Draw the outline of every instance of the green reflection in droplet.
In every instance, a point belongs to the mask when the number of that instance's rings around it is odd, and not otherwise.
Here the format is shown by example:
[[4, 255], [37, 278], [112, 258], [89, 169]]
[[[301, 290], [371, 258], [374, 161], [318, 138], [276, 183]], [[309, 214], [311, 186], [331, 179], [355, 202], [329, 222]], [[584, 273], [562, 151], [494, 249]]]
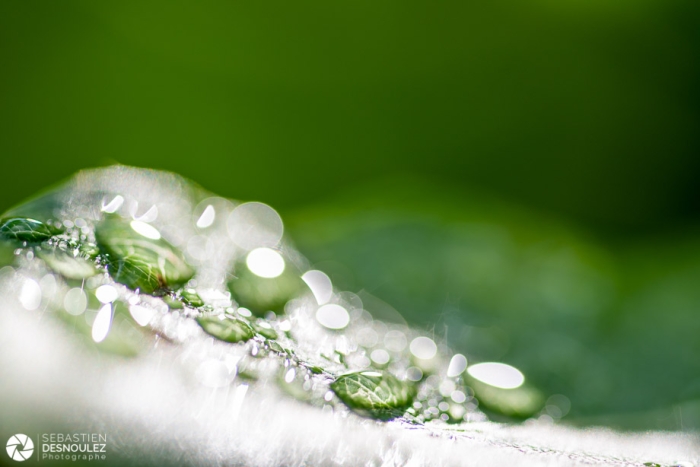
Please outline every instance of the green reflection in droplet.
[[205, 332], [220, 340], [232, 343], [244, 342], [252, 338], [255, 334], [252, 328], [246, 323], [238, 319], [225, 317], [222, 319], [217, 315], [208, 315], [195, 318]]
[[246, 265], [242, 264], [236, 268], [235, 277], [228, 284], [233, 297], [240, 305], [249, 309], [258, 316], [263, 316], [268, 310], [279, 314], [283, 313], [285, 304], [291, 299], [298, 296], [303, 284], [299, 276], [293, 269], [288, 267], [280, 276], [273, 278], [266, 278], [260, 277], [251, 272]]
[[189, 306], [196, 308], [203, 306], [204, 302], [194, 289], [184, 289], [178, 293], [183, 302]]
[[108, 215], [96, 227], [95, 235], [100, 252], [106, 256], [107, 260], [108, 271], [114, 280], [123, 284], [132, 289], [139, 289], [145, 293], [151, 294], [184, 284], [193, 277], [194, 271], [185, 261], [181, 254], [165, 240], [148, 238], [134, 231], [126, 221], [115, 215]]
[[82, 279], [94, 276], [98, 271], [93, 262], [80, 254], [75, 255], [71, 252], [58, 248], [49, 249], [43, 248], [36, 253], [43, 260], [50, 269], [67, 279]]
[[387, 373], [372, 371], [366, 371], [346, 374], [339, 377], [330, 386], [337, 396], [350, 408], [358, 413], [379, 419], [386, 420], [401, 416], [403, 412], [412, 402], [415, 395], [415, 388], [412, 384], [400, 381], [393, 376]]
[[259, 334], [267, 339], [271, 339], [273, 340], [278, 338], [278, 333], [272, 328], [265, 321], [261, 320], [257, 321], [251, 323], [251, 327]]
[[55, 235], [59, 234], [61, 230], [37, 220], [29, 218], [17, 218], [7, 218], [0, 221], [0, 235], [9, 240], [16, 240], [31, 243], [39, 243], [49, 239]]
[[533, 415], [542, 409], [545, 399], [541, 391], [527, 384], [514, 389], [504, 389], [495, 387], [481, 382], [467, 375], [466, 381], [469, 386], [474, 390], [476, 399], [479, 401], [480, 407], [499, 414], [515, 418], [526, 418]]
[[287, 353], [285, 349], [278, 343], [274, 341], [269, 341], [271, 342], [268, 342], [269, 349], [279, 354], [285, 354]]

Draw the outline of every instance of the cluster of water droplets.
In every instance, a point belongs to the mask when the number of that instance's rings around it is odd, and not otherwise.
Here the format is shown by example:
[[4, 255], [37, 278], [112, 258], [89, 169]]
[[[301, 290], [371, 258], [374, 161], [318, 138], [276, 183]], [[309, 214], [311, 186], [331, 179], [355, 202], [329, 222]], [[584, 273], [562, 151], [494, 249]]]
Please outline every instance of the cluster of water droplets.
[[503, 417], [550, 423], [564, 417], [571, 407], [565, 395], [543, 396], [516, 368], [501, 362], [472, 362], [463, 354], [455, 353], [431, 334], [409, 327], [393, 309], [386, 320], [373, 316], [377, 300], [369, 295], [338, 290], [329, 275], [310, 264], [285, 237], [283, 221], [274, 209], [260, 202], [238, 203], [209, 194], [178, 177], [163, 174], [154, 186], [151, 174], [118, 167], [110, 171], [82, 173], [65, 187], [9, 212], [0, 223], [0, 286], [26, 310], [45, 313], [62, 321], [91, 348], [131, 358], [163, 345], [178, 349], [178, 360], [196, 383], [209, 388], [231, 387], [238, 408], [256, 386], [275, 387], [290, 397], [346, 417], [353, 413], [380, 420], [397, 419], [412, 425], [458, 427], [462, 424]]
[[[467, 358], [462, 354], [451, 355], [448, 347], [400, 321], [393, 323], [374, 319], [358, 294], [336, 290], [329, 275], [312, 267], [285, 239], [283, 222], [275, 210], [260, 202], [241, 203], [202, 194], [177, 177], [164, 189], [158, 190], [132, 183], [121, 190], [107, 179], [90, 184], [81, 179], [23, 209], [39, 218], [9, 216], [3, 220], [4, 243], [13, 243], [14, 261], [0, 272], [17, 292], [17, 298], [26, 310], [42, 310], [55, 314], [103, 351], [135, 356], [153, 346], [178, 344], [182, 349], [181, 361], [191, 367], [194, 378], [207, 387], [274, 381], [284, 393], [314, 405], [381, 418], [403, 417], [417, 424], [432, 421], [456, 423], [487, 420], [468, 378], [503, 388], [517, 388], [523, 383], [522, 374], [507, 365], [468, 368]], [[361, 392], [348, 391], [348, 386], [332, 385], [345, 377], [360, 385]], [[507, 383], [498, 382], [510, 373], [517, 375]]]

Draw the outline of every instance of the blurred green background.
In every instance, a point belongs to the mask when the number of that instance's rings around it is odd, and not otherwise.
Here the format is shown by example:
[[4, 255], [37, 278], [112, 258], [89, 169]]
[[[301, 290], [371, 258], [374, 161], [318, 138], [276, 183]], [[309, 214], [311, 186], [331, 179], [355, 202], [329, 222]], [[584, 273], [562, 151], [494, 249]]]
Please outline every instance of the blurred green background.
[[571, 422], [636, 428], [688, 429], [700, 427], [700, 249], [698, 179], [700, 172], [700, 3], [690, 0], [533, 0], [529, 2], [246, 2], [1, 2], [0, 11], [0, 149], [2, 173], [0, 212], [82, 168], [117, 163], [177, 171], [220, 195], [267, 202], [279, 210], [301, 249], [345, 288], [367, 291], [399, 310], [413, 324], [425, 327], [476, 359], [499, 359], [516, 365], [545, 393], [563, 393], [572, 400]]

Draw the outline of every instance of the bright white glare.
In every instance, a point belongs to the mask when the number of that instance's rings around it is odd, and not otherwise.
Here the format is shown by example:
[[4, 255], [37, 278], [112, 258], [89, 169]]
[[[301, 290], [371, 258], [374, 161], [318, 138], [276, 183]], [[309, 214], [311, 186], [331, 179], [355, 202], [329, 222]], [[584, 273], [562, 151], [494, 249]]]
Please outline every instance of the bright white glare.
[[26, 279], [21, 288], [19, 296], [19, 300], [23, 307], [28, 310], [36, 310], [40, 306], [42, 297], [42, 292], [38, 282], [32, 279]]
[[143, 215], [139, 216], [134, 216], [134, 219], [145, 223], [155, 221], [158, 216], [158, 209], [156, 205], [154, 205], [146, 211]]
[[105, 304], [114, 302], [118, 297], [118, 292], [113, 286], [109, 285], [102, 285], [95, 290], [95, 294], [97, 298], [101, 303]]
[[68, 291], [64, 297], [63, 305], [65, 310], [70, 314], [76, 316], [82, 314], [86, 310], [87, 306], [87, 297], [84, 291], [80, 288], [73, 288]]
[[310, 270], [301, 276], [302, 280], [308, 285], [317, 301], [320, 306], [326, 303], [331, 299], [333, 291], [332, 283], [329, 277], [321, 271], [317, 270]]
[[467, 398], [465, 393], [461, 391], [457, 390], [456, 390], [451, 393], [451, 399], [456, 403], [460, 404], [466, 401]]
[[250, 202], [239, 205], [232, 211], [227, 220], [227, 226], [230, 238], [238, 245], [245, 249], [252, 249], [258, 247], [273, 247], [277, 246], [282, 238], [284, 229], [282, 221], [278, 213], [272, 208], [265, 204], [257, 202]]
[[410, 350], [413, 355], [418, 358], [424, 360], [428, 360], [433, 358], [437, 353], [437, 347], [434, 341], [427, 337], [422, 336], [414, 339], [413, 340], [410, 345]]
[[117, 195], [116, 197], [112, 199], [109, 203], [105, 204], [103, 200], [102, 209], [103, 212], [112, 213], [116, 212], [120, 208], [124, 201], [124, 199], [121, 195]]
[[145, 237], [150, 239], [157, 240], [161, 238], [160, 232], [154, 227], [144, 222], [137, 220], [133, 220], [130, 224], [132, 229], [136, 232]]
[[251, 272], [261, 277], [268, 278], [275, 278], [282, 274], [285, 268], [285, 263], [283, 257], [276, 251], [269, 248], [257, 248], [250, 252], [246, 259], [246, 263]]
[[98, 312], [92, 326], [92, 337], [94, 341], [98, 343], [103, 341], [108, 336], [112, 321], [112, 308], [111, 304], [105, 304]]
[[345, 308], [336, 304], [328, 304], [320, 307], [319, 308], [316, 313], [316, 320], [322, 325], [327, 328], [337, 330], [345, 328], [349, 324], [350, 318], [349, 314]]
[[200, 364], [195, 373], [195, 376], [200, 383], [206, 387], [217, 388], [225, 386], [231, 383], [234, 379], [236, 375], [235, 366], [233, 371], [230, 370], [225, 363], [219, 360], [211, 359], [210, 360], [206, 360]]
[[156, 312], [155, 310], [148, 307], [143, 306], [139, 305], [129, 305], [129, 311], [134, 320], [141, 326], [146, 326], [152, 319]]
[[243, 403], [246, 394], [248, 389], [248, 384], [242, 384], [235, 388], [234, 396], [231, 409], [231, 419], [236, 420], [240, 413]]
[[390, 358], [389, 354], [386, 350], [382, 349], [376, 349], [372, 351], [370, 356], [371, 360], [375, 362], [376, 364], [383, 365], [389, 362]]
[[460, 354], [455, 354], [452, 358], [448, 367], [447, 373], [447, 377], [456, 377], [463, 373], [467, 366], [467, 359], [464, 355]]
[[294, 368], [290, 368], [286, 373], [284, 379], [286, 383], [290, 383], [294, 380], [296, 372]]
[[211, 205], [207, 205], [207, 206], [197, 221], [195, 225], [199, 228], [206, 228], [212, 225], [214, 222], [216, 214], [215, 208]]
[[365, 371], [367, 372], [362, 372], [361, 374], [368, 377], [381, 377], [382, 375], [383, 374], [379, 372]]
[[503, 363], [493, 362], [486, 362], [470, 366], [467, 370], [468, 374], [474, 378], [482, 382], [492, 386], [504, 389], [514, 389], [519, 387], [523, 384], [525, 379], [523, 374], [516, 368]]
[[252, 315], [252, 312], [248, 309], [243, 307], [239, 307], [237, 310], [238, 314], [242, 316], [249, 317], [253, 316]]

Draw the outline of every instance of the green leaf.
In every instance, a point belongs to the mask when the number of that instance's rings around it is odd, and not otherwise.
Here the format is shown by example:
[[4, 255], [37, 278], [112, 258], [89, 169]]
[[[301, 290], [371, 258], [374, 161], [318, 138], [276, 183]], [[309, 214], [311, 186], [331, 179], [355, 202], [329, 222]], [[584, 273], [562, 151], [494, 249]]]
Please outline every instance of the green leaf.
[[27, 218], [7, 218], [0, 221], [0, 235], [11, 240], [25, 241], [31, 243], [40, 243], [60, 233], [60, 230], [35, 219]]
[[222, 319], [216, 315], [209, 315], [195, 318], [205, 332], [220, 340], [232, 343], [244, 342], [252, 338], [255, 334], [252, 328], [246, 323], [237, 319], [225, 317]]
[[343, 375], [339, 377], [331, 384], [331, 388], [338, 397], [351, 409], [364, 415], [385, 420], [402, 415], [404, 409], [411, 404], [415, 395], [415, 387], [411, 384], [400, 381], [393, 376], [387, 373], [372, 371], [362, 371]]
[[194, 275], [194, 271], [185, 261], [181, 254], [165, 240], [148, 238], [135, 231], [128, 222], [115, 215], [109, 215], [97, 225], [95, 233], [98, 247], [101, 253], [106, 255], [108, 270], [114, 280], [123, 284], [132, 289], [139, 289], [145, 293], [151, 294], [186, 283]]

